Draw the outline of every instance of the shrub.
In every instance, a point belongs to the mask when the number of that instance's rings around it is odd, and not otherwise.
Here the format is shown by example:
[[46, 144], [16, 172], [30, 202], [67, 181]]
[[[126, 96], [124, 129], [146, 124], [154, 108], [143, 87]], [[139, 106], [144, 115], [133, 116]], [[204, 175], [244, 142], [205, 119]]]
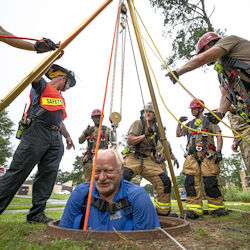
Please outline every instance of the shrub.
[[243, 191], [241, 188], [237, 187], [229, 187], [222, 189], [222, 192], [226, 201], [235, 201], [250, 202], [250, 190]]

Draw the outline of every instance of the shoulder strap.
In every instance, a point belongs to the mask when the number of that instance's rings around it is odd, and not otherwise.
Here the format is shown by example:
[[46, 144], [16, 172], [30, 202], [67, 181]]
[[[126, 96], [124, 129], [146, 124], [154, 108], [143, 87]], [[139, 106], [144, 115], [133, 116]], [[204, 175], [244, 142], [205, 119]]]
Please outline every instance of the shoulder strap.
[[[186, 124], [188, 125], [186, 126], [193, 128], [194, 130], [195, 126], [195, 119], [194, 119]], [[191, 135], [191, 131], [189, 130], [186, 132], [188, 133], [187, 136], [187, 146], [188, 146], [190, 141]]]
[[[145, 133], [145, 123], [143, 117], [140, 117], [141, 122], [142, 126], [142, 129], [140, 135], [146, 134]], [[135, 151], [137, 151], [139, 149], [140, 145], [142, 142], [142, 141], [138, 143], [135, 145]]]
[[223, 67], [224, 68], [229, 71], [231, 72], [234, 69], [232, 68], [237, 68], [242, 70], [245, 75], [250, 79], [250, 65], [249, 65], [246, 63], [239, 59], [227, 56], [222, 56], [224, 57], [220, 58], [220, 61]]
[[107, 202], [101, 199], [97, 199], [99, 198], [92, 197], [91, 201], [91, 205], [95, 206], [96, 207], [101, 211], [108, 211], [112, 214], [115, 214], [117, 210], [122, 209], [123, 209], [124, 214], [127, 214], [125, 215], [132, 213], [132, 207], [129, 202], [127, 196], [122, 199], [121, 199], [117, 202]]
[[103, 125], [102, 128], [102, 134], [105, 135], [107, 127], [108, 126]]

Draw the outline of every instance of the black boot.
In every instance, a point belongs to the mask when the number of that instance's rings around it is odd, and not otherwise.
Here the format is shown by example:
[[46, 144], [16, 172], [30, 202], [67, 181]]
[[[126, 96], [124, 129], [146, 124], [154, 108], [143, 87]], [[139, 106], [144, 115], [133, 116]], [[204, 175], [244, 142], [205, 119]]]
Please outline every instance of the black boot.
[[195, 213], [195, 212], [190, 210], [185, 210], [187, 211], [184, 211], [185, 216], [186, 214], [186, 218], [191, 219], [198, 219], [199, 217], [199, 215]]
[[51, 221], [53, 221], [53, 219], [47, 217], [44, 212], [40, 212], [42, 213], [39, 213], [29, 218], [27, 218], [27, 222], [31, 224], [36, 223], [41, 223], [46, 224]]
[[162, 214], [157, 212], [158, 216], [165, 216], [178, 218], [178, 215], [175, 213], [170, 213], [170, 211], [166, 214]]
[[228, 215], [228, 210], [224, 208], [220, 208], [220, 209], [215, 210], [211, 212], [211, 215], [225, 216]]

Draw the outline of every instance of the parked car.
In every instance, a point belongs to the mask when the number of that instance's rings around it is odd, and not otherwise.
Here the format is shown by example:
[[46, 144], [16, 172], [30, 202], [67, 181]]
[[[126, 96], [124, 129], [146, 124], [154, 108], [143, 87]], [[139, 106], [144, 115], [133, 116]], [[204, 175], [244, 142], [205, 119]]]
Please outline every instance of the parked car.
[[63, 190], [57, 193], [58, 194], [70, 194], [70, 191], [67, 190]]
[[187, 200], [186, 199], [187, 194], [185, 188], [180, 188], [179, 191], [180, 199], [183, 201]]

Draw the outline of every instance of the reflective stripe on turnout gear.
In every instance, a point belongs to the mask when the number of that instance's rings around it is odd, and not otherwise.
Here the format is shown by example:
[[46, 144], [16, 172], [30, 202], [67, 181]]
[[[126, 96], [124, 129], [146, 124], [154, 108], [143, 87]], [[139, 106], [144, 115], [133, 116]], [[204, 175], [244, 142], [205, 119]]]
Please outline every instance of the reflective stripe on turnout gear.
[[170, 203], [162, 203], [158, 201], [156, 201], [156, 206], [161, 209], [168, 209], [172, 206], [171, 205]]
[[194, 205], [192, 204], [186, 204], [186, 208], [187, 210], [191, 210], [198, 213], [203, 213], [203, 206], [195, 204]]
[[212, 204], [208, 204], [208, 207], [209, 211], [213, 211], [223, 208], [225, 208], [224, 204], [223, 206], [220, 206]]

